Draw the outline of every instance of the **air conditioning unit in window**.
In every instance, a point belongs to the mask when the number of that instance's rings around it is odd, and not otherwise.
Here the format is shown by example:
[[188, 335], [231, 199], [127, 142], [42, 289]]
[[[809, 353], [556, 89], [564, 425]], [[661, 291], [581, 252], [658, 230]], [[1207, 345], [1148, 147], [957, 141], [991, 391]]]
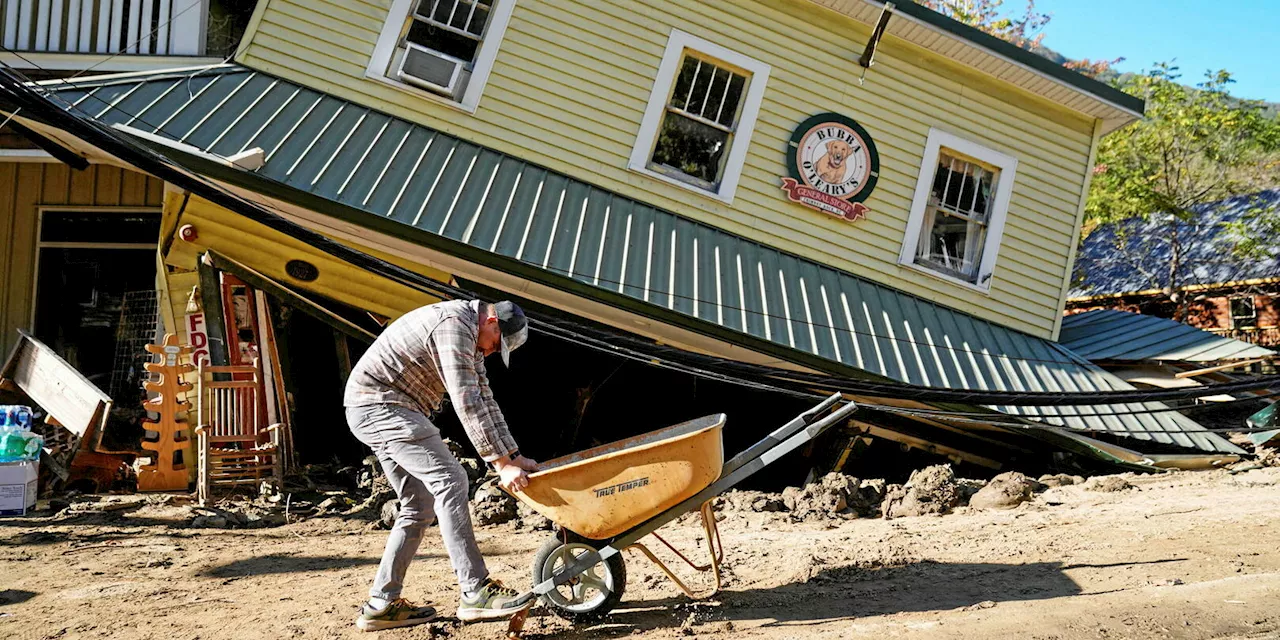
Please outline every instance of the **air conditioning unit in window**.
[[397, 74], [400, 80], [455, 99], [461, 86], [466, 62], [448, 55], [410, 43], [406, 43], [407, 48], [401, 59]]

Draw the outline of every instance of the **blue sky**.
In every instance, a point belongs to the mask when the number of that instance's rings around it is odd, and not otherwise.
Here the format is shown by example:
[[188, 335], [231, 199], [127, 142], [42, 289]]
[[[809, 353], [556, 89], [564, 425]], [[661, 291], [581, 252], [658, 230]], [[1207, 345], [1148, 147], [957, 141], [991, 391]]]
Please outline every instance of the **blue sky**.
[[[1127, 59], [1116, 67], [1121, 71], [1141, 71], [1160, 61], [1174, 61], [1181, 69], [1183, 82], [1193, 84], [1202, 80], [1205, 70], [1226, 68], [1236, 81], [1230, 92], [1240, 97], [1280, 102], [1280, 0], [1037, 0], [1037, 11], [1053, 14], [1052, 20], [1045, 30], [1044, 44], [1070, 58], [1111, 59], [1122, 57]], [[1023, 0], [1006, 0], [1004, 7], [1017, 11], [1024, 6]]]

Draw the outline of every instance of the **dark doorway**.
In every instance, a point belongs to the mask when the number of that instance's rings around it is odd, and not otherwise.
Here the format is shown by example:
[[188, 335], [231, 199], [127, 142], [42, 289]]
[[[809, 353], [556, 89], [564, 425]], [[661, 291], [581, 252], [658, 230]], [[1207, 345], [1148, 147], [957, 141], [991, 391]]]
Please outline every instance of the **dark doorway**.
[[[160, 212], [88, 211], [46, 211], [41, 214], [34, 326], [35, 335], [101, 388], [108, 389], [116, 357], [117, 341], [126, 299], [131, 294], [148, 291], [154, 300], [156, 272], [156, 244], [159, 233]], [[153, 314], [150, 325], [154, 335], [156, 319]]]

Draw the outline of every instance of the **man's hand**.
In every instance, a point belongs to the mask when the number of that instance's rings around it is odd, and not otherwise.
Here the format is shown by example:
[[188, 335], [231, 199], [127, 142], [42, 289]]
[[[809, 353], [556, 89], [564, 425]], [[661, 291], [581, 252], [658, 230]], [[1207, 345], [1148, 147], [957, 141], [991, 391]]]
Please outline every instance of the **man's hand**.
[[538, 463], [522, 455], [517, 455], [512, 461], [513, 464], [529, 472], [537, 472], [540, 468]]
[[503, 489], [513, 492], [520, 492], [529, 485], [528, 472], [539, 470], [537, 463], [523, 456], [517, 456], [513, 459], [507, 456], [494, 460], [493, 465], [499, 476], [499, 484]]

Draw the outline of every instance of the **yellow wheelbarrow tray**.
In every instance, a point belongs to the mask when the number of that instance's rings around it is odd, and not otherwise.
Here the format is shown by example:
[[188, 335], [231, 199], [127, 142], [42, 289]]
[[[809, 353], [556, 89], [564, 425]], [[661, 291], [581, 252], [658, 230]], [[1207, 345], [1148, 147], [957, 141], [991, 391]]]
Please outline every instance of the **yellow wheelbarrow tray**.
[[[787, 423], [730, 460], [724, 463], [722, 431], [726, 419], [724, 413], [708, 416], [548, 461], [531, 475], [529, 486], [514, 496], [561, 528], [538, 552], [533, 567], [533, 588], [520, 597], [527, 603], [538, 597], [558, 615], [577, 623], [600, 620], [618, 603], [625, 587], [625, 568], [620, 551], [630, 550], [649, 558], [691, 598], [708, 598], [720, 590], [723, 551], [711, 501], [746, 478], [846, 419], [857, 409], [853, 403], [842, 404], [837, 393]], [[696, 564], [655, 533], [659, 528], [696, 509], [701, 514], [710, 560], [705, 564]], [[698, 594], [682, 581], [639, 540], [650, 534], [696, 571], [713, 571], [714, 585]]]

